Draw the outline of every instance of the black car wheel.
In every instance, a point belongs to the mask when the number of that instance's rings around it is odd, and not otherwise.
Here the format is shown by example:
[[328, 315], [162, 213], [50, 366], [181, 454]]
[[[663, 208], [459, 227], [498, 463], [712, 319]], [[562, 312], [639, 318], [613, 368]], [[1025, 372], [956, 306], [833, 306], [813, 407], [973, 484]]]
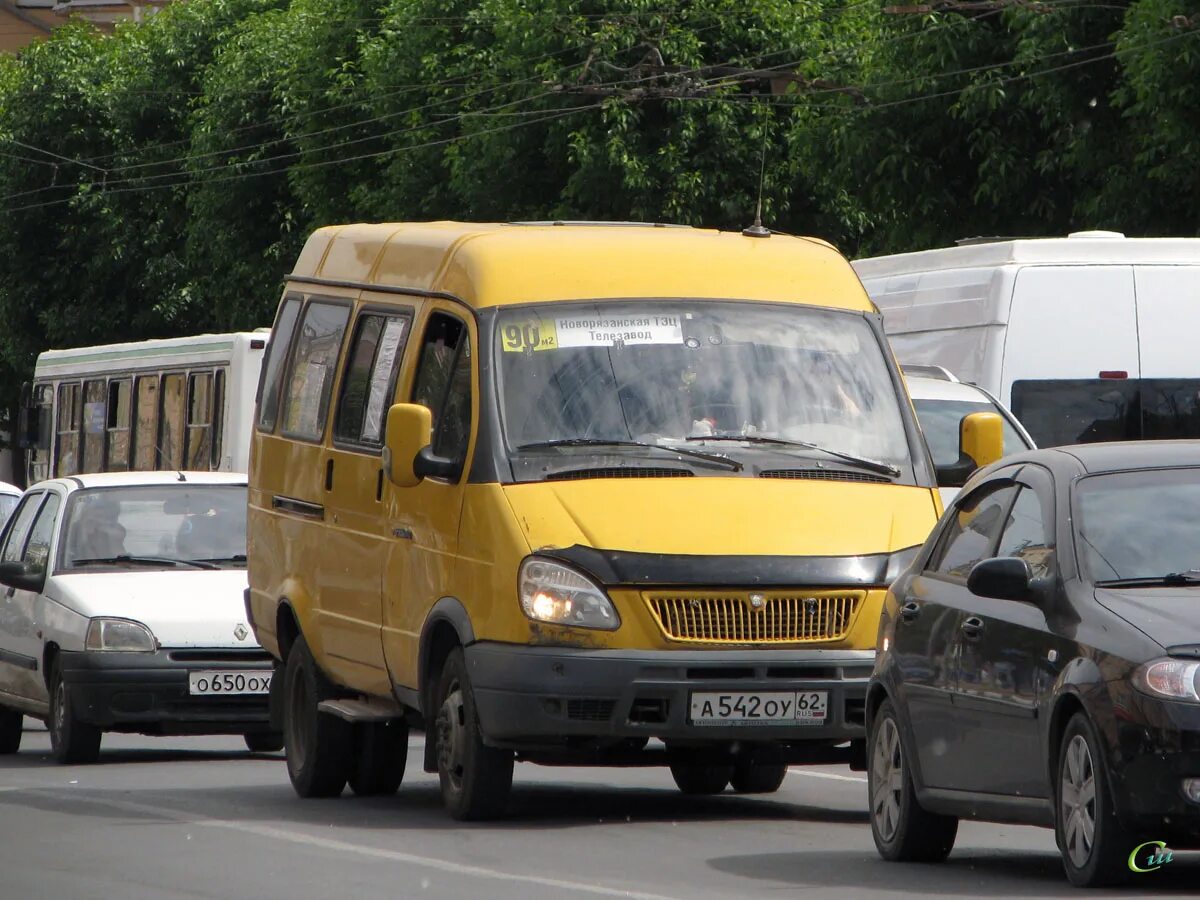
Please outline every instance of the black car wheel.
[[708, 764], [685, 761], [671, 761], [670, 766], [671, 774], [677, 786], [682, 793], [695, 796], [720, 794], [726, 788], [734, 774], [734, 766], [727, 764]]
[[0, 707], [0, 756], [18, 753], [23, 733], [23, 714], [17, 711]]
[[350, 773], [351, 763], [351, 729], [348, 723], [334, 716], [319, 712], [317, 703], [332, 696], [332, 691], [319, 670], [303, 637], [297, 639], [287, 656], [285, 674], [284, 733], [288, 773], [296, 793], [303, 798], [335, 797], [341, 794]]
[[1068, 879], [1078, 887], [1094, 887], [1118, 883], [1128, 876], [1128, 855], [1139, 841], [1121, 826], [1116, 816], [1109, 787], [1110, 781], [1095, 729], [1085, 714], [1077, 712], [1068, 723], [1060, 748], [1056, 785], [1056, 835]]
[[755, 794], [774, 793], [781, 787], [786, 777], [788, 767], [786, 763], [738, 763], [734, 768], [729, 783], [735, 792], [747, 794]]
[[957, 832], [958, 818], [928, 812], [921, 806], [916, 795], [911, 772], [904, 752], [899, 720], [890, 700], [885, 700], [874, 716], [868, 750], [868, 793], [870, 804], [872, 834], [878, 851], [883, 858], [890, 861], [941, 862], [952, 850]]
[[511, 789], [514, 759], [511, 752], [487, 746], [483, 740], [462, 649], [456, 647], [448, 656], [443, 667], [437, 693], [438, 703], [435, 730], [437, 745], [437, 767], [444, 805], [450, 814], [457, 820], [478, 820], [496, 818], [504, 812]]
[[276, 752], [284, 748], [284, 739], [282, 734], [277, 732], [254, 732], [244, 734], [243, 738], [248, 750], [255, 753]]
[[59, 664], [56, 660], [52, 665], [49, 683], [50, 703], [50, 715], [47, 725], [50, 736], [52, 755], [59, 762], [65, 764], [83, 764], [95, 762], [98, 758], [102, 735], [101, 729], [94, 725], [81, 721], [74, 710], [72, 695], [64, 681]]
[[409, 730], [407, 722], [400, 720], [364, 723], [355, 727], [355, 744], [353, 770], [349, 778], [349, 786], [356, 795], [363, 796], [388, 795], [393, 794], [400, 788], [405, 772], [407, 759]]

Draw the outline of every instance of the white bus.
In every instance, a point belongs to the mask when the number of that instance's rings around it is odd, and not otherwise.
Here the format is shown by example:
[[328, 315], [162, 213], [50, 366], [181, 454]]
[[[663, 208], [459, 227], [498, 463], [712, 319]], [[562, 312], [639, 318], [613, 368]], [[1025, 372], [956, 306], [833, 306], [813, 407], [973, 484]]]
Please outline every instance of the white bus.
[[246, 472], [255, 396], [269, 329], [252, 332], [196, 336], [42, 352], [37, 359], [34, 378], [22, 397], [20, 445], [25, 452], [25, 475], [28, 484], [50, 477], [109, 471], [182, 469]]

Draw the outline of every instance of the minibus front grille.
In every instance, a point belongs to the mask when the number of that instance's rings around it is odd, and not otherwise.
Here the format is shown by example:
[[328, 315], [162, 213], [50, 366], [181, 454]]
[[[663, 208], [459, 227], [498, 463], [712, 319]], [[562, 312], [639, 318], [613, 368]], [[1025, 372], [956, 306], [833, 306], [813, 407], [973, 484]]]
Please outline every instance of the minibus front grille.
[[843, 639], [849, 631], [856, 613], [865, 597], [865, 591], [769, 591], [761, 592], [719, 591], [649, 591], [642, 594], [663, 633], [669, 640], [692, 643], [774, 644], [823, 642]]
[[766, 478], [823, 480], [868, 483], [893, 483], [892, 479], [885, 476], [871, 473], [840, 470], [805, 468], [803, 469], [777, 469], [763, 470], [758, 473], [759, 477]]

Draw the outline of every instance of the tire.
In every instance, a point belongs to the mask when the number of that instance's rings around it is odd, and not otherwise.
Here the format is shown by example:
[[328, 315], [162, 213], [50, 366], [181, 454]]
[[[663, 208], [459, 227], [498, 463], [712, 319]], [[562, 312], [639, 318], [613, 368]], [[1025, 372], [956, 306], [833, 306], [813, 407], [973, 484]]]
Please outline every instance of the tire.
[[[1095, 887], [1120, 883], [1129, 876], [1128, 857], [1140, 840], [1120, 825], [1113, 806], [1110, 782], [1100, 741], [1092, 724], [1084, 713], [1078, 711], [1068, 723], [1060, 748], [1055, 781], [1055, 832], [1067, 877], [1076, 887]], [[1090, 823], [1091, 841], [1087, 840]]]
[[920, 806], [904, 750], [900, 724], [891, 701], [885, 700], [875, 715], [868, 747], [868, 795], [873, 839], [882, 858], [889, 861], [918, 862], [942, 862], [953, 849], [958, 827], [958, 818], [929, 812]]
[[408, 747], [408, 723], [402, 720], [394, 720], [386, 722], [372, 722], [355, 726], [353, 770], [348, 779], [350, 788], [357, 796], [378, 796], [394, 794], [401, 785], [406, 767]]
[[701, 764], [683, 761], [670, 762], [670, 771], [679, 790], [686, 795], [698, 796], [720, 794], [725, 788], [734, 774], [734, 766]]
[[788, 767], [786, 763], [742, 763], [735, 766], [729, 782], [734, 791], [743, 794], [764, 794], [777, 792], [786, 778]]
[[277, 752], [284, 748], [284, 739], [282, 733], [274, 732], [256, 732], [243, 735], [246, 746], [249, 751], [257, 753]]
[[288, 773], [296, 793], [303, 798], [339, 797], [346, 784], [351, 768], [352, 733], [350, 725], [337, 717], [318, 712], [318, 702], [333, 696], [333, 690], [319, 670], [303, 637], [298, 637], [290, 652], [285, 665], [284, 738]]
[[23, 734], [23, 714], [14, 710], [0, 707], [0, 755], [9, 755], [18, 753]]
[[52, 665], [49, 684], [50, 702], [50, 714], [46, 724], [50, 735], [52, 756], [61, 764], [93, 764], [98, 758], [103, 731], [99, 727], [81, 721], [75, 713], [72, 693], [63, 680], [60, 666], [57, 660]]
[[457, 820], [481, 820], [499, 817], [504, 812], [511, 789], [514, 761], [511, 753], [484, 745], [462, 649], [456, 647], [447, 657], [440, 676], [437, 693], [437, 711], [434, 732], [437, 744], [437, 767], [444, 805], [449, 813]]

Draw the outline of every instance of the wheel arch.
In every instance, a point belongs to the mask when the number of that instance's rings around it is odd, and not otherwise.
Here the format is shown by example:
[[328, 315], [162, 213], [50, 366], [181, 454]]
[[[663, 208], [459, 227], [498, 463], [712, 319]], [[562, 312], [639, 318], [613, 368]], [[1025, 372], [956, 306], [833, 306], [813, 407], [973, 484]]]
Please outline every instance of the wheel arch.
[[289, 653], [296, 640], [303, 633], [297, 616], [290, 599], [285, 596], [279, 599], [276, 610], [275, 619], [275, 634], [281, 662], [286, 662]]
[[[418, 695], [421, 715], [429, 728], [436, 716], [436, 687], [444, 661], [454, 648], [468, 646], [475, 641], [473, 627], [468, 612], [460, 601], [451, 597], [443, 597], [431, 609], [422, 628], [419, 645], [418, 670]], [[437, 772], [436, 741], [426, 738], [424, 760], [425, 772]]]
[[54, 641], [47, 641], [44, 646], [41, 663], [42, 669], [42, 678], [48, 690], [50, 687], [50, 674], [53, 669], [53, 665], [60, 651], [59, 645]]

